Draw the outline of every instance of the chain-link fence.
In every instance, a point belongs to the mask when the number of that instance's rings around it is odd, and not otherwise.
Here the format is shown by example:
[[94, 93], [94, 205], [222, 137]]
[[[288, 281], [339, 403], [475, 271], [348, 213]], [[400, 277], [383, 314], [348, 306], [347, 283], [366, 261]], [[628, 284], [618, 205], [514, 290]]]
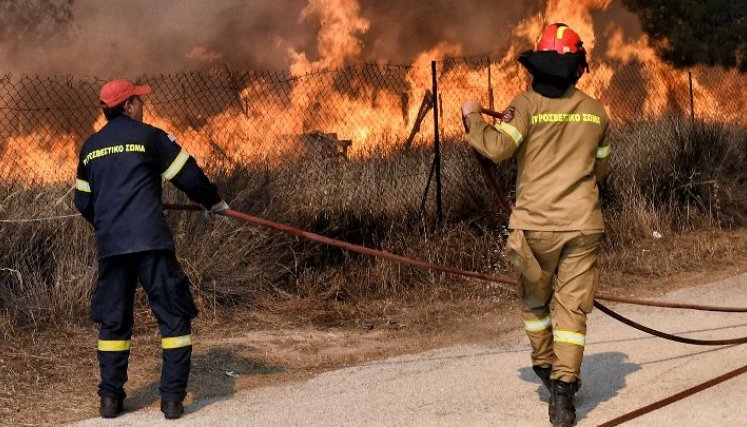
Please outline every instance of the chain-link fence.
[[[237, 72], [227, 69], [200, 72], [142, 77], [139, 81], [151, 84], [155, 92], [146, 99], [145, 121], [174, 134], [182, 146], [213, 172], [223, 169], [265, 174], [275, 196], [290, 199], [293, 203], [331, 209], [360, 209], [394, 213], [434, 208], [436, 197], [424, 198], [426, 191], [443, 190], [443, 209], [458, 210], [476, 181], [481, 181], [463, 137], [459, 105], [468, 98], [476, 98], [491, 109], [503, 110], [511, 98], [527, 88], [528, 76], [515, 61], [493, 56], [449, 59], [436, 63], [436, 88], [430, 63], [401, 66], [368, 64], [298, 76], [285, 72]], [[0, 180], [36, 186], [73, 180], [78, 149], [86, 138], [106, 123], [98, 108], [97, 94], [104, 80], [96, 78], [49, 77], [8, 75], [0, 79]], [[612, 120], [612, 141], [631, 134], [654, 142], [662, 137], [657, 121], [671, 117], [707, 119], [744, 125], [746, 77], [736, 72], [704, 68], [678, 72], [658, 63], [632, 60], [592, 64], [592, 72], [581, 79], [578, 87], [605, 103]], [[434, 162], [434, 116], [438, 114], [441, 158]]]

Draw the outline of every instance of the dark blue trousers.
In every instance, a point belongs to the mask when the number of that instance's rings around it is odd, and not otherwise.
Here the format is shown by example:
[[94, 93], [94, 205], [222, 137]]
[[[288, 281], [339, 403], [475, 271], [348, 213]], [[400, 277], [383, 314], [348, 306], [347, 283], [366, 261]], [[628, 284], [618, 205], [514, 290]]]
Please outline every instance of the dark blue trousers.
[[189, 287], [189, 281], [183, 272], [173, 252], [169, 250], [139, 252], [109, 257], [99, 260], [99, 281], [92, 300], [91, 311], [93, 320], [100, 323], [98, 354], [101, 376], [98, 394], [102, 397], [111, 397], [123, 399], [126, 395], [123, 387], [127, 380], [127, 371], [133, 325], [133, 307], [136, 284], [140, 282], [147, 294], [151, 309], [157, 319], [162, 339], [163, 361], [159, 391], [163, 401], [180, 401], [184, 399], [188, 382], [192, 347], [191, 338], [190, 320], [198, 315]]

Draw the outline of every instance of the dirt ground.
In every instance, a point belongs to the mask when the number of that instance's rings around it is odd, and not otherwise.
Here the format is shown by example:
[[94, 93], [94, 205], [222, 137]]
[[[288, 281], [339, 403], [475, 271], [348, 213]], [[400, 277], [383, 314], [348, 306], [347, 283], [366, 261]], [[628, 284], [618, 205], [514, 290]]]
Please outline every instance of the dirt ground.
[[[198, 319], [193, 326], [194, 353], [188, 400], [230, 396], [240, 390], [309, 378], [321, 372], [395, 355], [410, 354], [463, 343], [485, 343], [499, 340], [503, 332], [521, 327], [515, 298], [485, 301], [468, 300], [444, 302], [435, 310], [426, 310], [416, 304], [403, 305], [374, 321], [331, 328], [312, 327], [289, 316], [264, 312], [230, 312], [209, 320]], [[96, 328], [91, 325], [63, 328], [53, 331], [23, 333], [0, 342], [0, 426], [56, 425], [97, 415], [98, 401], [96, 394], [98, 372], [95, 354]], [[689, 287], [721, 279], [747, 271], [747, 254], [739, 250], [733, 258], [652, 279], [651, 274], [607, 274], [610, 285], [603, 285], [603, 290], [641, 297], [657, 295], [673, 289]], [[155, 321], [148, 313], [138, 313], [139, 323], [134, 334], [129, 373], [127, 411], [159, 404], [158, 385], [160, 363], [160, 339]], [[747, 231], [738, 236], [744, 241]]]

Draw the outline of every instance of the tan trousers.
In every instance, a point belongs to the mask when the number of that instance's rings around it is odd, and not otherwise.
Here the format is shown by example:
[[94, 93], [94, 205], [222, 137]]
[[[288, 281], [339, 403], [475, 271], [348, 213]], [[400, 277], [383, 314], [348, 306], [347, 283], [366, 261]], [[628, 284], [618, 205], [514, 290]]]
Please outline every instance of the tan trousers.
[[[542, 270], [541, 278], [535, 282], [529, 282], [522, 276], [519, 282], [522, 311], [525, 328], [533, 349], [531, 356], [533, 364], [539, 366], [552, 366], [551, 379], [572, 382], [579, 379], [586, 335], [586, 316], [593, 309], [593, 299], [599, 284], [597, 261], [603, 233], [599, 232], [564, 232], [524, 231], [526, 240]], [[555, 285], [553, 290], [553, 277]]]

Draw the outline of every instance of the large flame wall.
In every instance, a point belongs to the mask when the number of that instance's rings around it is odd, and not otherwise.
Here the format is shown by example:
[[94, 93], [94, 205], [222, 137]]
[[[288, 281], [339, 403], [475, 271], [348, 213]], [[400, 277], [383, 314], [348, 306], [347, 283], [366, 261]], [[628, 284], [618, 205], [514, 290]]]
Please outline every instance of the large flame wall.
[[[363, 65], [297, 76], [292, 73], [236, 73], [228, 70], [144, 77], [156, 89], [147, 101], [145, 121], [173, 133], [184, 147], [201, 161], [225, 157], [233, 162], [262, 162], [271, 168], [280, 167], [291, 159], [342, 157], [350, 159], [390, 155], [401, 149], [417, 124], [419, 112], [426, 111], [413, 144], [430, 144], [433, 139], [432, 110], [425, 109], [432, 85], [431, 65], [426, 56], [409, 66]], [[55, 77], [7, 76], [0, 81], [0, 175], [2, 179], [30, 183], [62, 181], [73, 179], [77, 152], [84, 139], [105, 123], [97, 107], [96, 95], [102, 80]], [[658, 61], [634, 56], [590, 64], [593, 70], [578, 83], [580, 88], [603, 101], [615, 123], [655, 120], [672, 114], [744, 126], [747, 122], [744, 116], [747, 78], [737, 72], [703, 68], [686, 71], [676, 70]], [[437, 63], [442, 136], [460, 133], [459, 105], [468, 98], [479, 98], [485, 106], [503, 110], [512, 97], [527, 88], [527, 75], [514, 61], [505, 59], [505, 54], [481, 57], [446, 59]]]

